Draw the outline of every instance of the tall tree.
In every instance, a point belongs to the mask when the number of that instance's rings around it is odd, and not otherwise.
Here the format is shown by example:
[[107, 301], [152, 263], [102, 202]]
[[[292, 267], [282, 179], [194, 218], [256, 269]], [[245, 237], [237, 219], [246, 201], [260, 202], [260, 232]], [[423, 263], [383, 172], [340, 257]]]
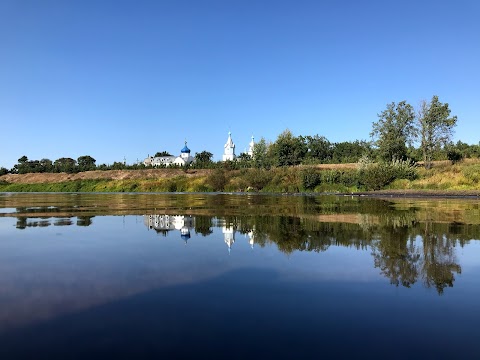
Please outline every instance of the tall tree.
[[53, 163], [50, 159], [44, 158], [40, 160], [40, 164], [42, 168], [42, 172], [52, 172], [53, 168]]
[[420, 146], [422, 150], [425, 168], [431, 168], [434, 153], [444, 146], [449, 143], [453, 134], [453, 129], [456, 125], [457, 120], [457, 116], [450, 117], [451, 109], [450, 111], [448, 103], [440, 103], [438, 96], [434, 95], [429, 103], [424, 100], [421, 102], [417, 118], [418, 133], [420, 137]]
[[77, 160], [78, 166], [80, 171], [85, 171], [94, 170], [96, 167], [95, 162], [96, 164], [96, 160], [92, 157], [88, 155], [83, 155], [85, 156], [80, 156]]
[[407, 142], [410, 142], [415, 132], [414, 122], [415, 118], [415, 113], [413, 107], [405, 101], [402, 101], [397, 104], [394, 102], [388, 104], [385, 110], [378, 114], [379, 120], [373, 123], [371, 135], [375, 140], [375, 144], [378, 149], [380, 158], [385, 161], [390, 161], [393, 159], [405, 159], [407, 156]]
[[306, 154], [308, 149], [306, 143], [302, 137], [295, 137], [288, 128], [280, 134], [274, 144], [272, 144], [272, 150], [275, 160], [277, 166], [288, 166], [297, 165], [301, 163], [304, 158]]
[[54, 167], [57, 172], [62, 172], [71, 173], [75, 172], [76, 168], [76, 162], [74, 159], [70, 158], [60, 158], [54, 161]]
[[271, 155], [269, 150], [272, 144], [268, 143], [263, 137], [255, 145], [253, 152], [253, 163], [256, 168], [264, 168], [269, 169], [272, 165], [272, 160]]
[[372, 156], [372, 152], [371, 143], [364, 140], [356, 140], [352, 142], [347, 141], [343, 142], [335, 143], [332, 146], [332, 162], [341, 163], [350, 163], [357, 162], [363, 155]]
[[213, 155], [212, 153], [205, 150], [199, 153], [195, 153], [195, 165], [196, 167], [203, 168], [211, 166], [213, 163], [212, 159]]
[[333, 149], [332, 145], [326, 137], [317, 135], [311, 136], [307, 136], [303, 139], [306, 144], [308, 149], [307, 157], [318, 161], [324, 163], [328, 162], [332, 159], [333, 155]]

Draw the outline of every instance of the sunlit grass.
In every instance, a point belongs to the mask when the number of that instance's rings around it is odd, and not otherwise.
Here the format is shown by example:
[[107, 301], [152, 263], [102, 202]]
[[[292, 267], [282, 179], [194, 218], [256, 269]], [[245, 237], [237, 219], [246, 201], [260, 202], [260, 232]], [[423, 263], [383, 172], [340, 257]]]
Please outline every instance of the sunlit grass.
[[[291, 193], [304, 192], [327, 193], [349, 193], [367, 190], [361, 185], [361, 175], [356, 169], [319, 169], [314, 166], [310, 167], [318, 181], [307, 189], [304, 188], [304, 176], [307, 166], [297, 167], [275, 168], [268, 170], [262, 169], [220, 170], [201, 176], [176, 175], [164, 177], [137, 179], [91, 179], [67, 181], [56, 183], [33, 183], [29, 184], [0, 182], [0, 192], [7, 192], [209, 192], [213, 191], [242, 192], [262, 192]], [[446, 161], [435, 163], [433, 168], [427, 170], [421, 167], [415, 168], [418, 175], [416, 180], [397, 179], [382, 189], [403, 190], [437, 190], [442, 191], [455, 190], [459, 191], [480, 190], [480, 159], [468, 159], [453, 165]], [[219, 182], [217, 177], [222, 177]]]

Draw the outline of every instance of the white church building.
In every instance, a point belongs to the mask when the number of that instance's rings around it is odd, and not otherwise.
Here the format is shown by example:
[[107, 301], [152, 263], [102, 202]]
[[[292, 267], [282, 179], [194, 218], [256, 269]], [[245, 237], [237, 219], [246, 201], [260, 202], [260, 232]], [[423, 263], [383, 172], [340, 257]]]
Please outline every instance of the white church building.
[[[222, 157], [222, 161], [232, 161], [236, 159], [235, 149], [235, 145], [233, 141], [231, 136], [231, 132], [229, 132], [228, 135], [227, 141], [224, 146], [224, 152]], [[254, 138], [252, 135], [248, 150], [246, 153], [253, 158], [253, 152], [255, 144], [254, 142]]]
[[[143, 164], [146, 166], [162, 166], [169, 167], [167, 166], [175, 165], [181, 167], [190, 164], [196, 159], [190, 155], [191, 151], [187, 146], [187, 142], [185, 140], [185, 146], [181, 150], [179, 156], [158, 156], [160, 157], [149, 156], [143, 160]], [[234, 161], [237, 157], [235, 153], [235, 145], [233, 141], [231, 135], [229, 131], [227, 141], [224, 146], [224, 152], [222, 157], [222, 161]], [[253, 158], [253, 153], [255, 144], [253, 135], [249, 144], [248, 151], [246, 151], [246, 154]]]
[[190, 154], [191, 150], [187, 147], [187, 143], [185, 140], [185, 146], [181, 150], [180, 156], [166, 156], [156, 157], [150, 156], [146, 158], [143, 162], [145, 166], [159, 166], [163, 165], [167, 167], [171, 165], [184, 166], [189, 164], [193, 162], [194, 158]]

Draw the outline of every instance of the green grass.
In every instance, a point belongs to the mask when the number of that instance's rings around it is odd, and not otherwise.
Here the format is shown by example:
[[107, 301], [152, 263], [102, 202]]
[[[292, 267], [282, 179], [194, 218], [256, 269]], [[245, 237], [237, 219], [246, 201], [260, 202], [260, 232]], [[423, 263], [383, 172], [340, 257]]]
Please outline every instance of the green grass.
[[[302, 192], [321, 193], [355, 192], [368, 190], [371, 186], [368, 181], [379, 179], [379, 174], [352, 169], [344, 170], [322, 170], [311, 167], [304, 166], [300, 167], [274, 168], [269, 170], [259, 169], [225, 170], [220, 169], [207, 175], [191, 177], [184, 175], [153, 179], [136, 179], [116, 180], [108, 179], [67, 181], [58, 183], [45, 183], [27, 184], [0, 182], [0, 192], [210, 192], [214, 191], [294, 193]], [[412, 180], [407, 179], [397, 173], [393, 176], [389, 175], [389, 181], [385, 181], [374, 189], [386, 189], [451, 190], [480, 190], [480, 160], [469, 160], [452, 165], [446, 162], [435, 165], [432, 169], [428, 170], [421, 168], [416, 169], [416, 179]], [[377, 171], [382, 171], [382, 167], [373, 169]]]

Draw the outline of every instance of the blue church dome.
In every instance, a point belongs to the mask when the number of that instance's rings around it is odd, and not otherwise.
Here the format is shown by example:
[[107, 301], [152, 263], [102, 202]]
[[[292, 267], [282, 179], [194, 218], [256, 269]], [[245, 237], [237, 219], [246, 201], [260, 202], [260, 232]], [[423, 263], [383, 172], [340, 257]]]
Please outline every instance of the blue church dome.
[[189, 153], [191, 152], [189, 148], [188, 149], [187, 144], [185, 141], [185, 146], [181, 149], [181, 153]]

